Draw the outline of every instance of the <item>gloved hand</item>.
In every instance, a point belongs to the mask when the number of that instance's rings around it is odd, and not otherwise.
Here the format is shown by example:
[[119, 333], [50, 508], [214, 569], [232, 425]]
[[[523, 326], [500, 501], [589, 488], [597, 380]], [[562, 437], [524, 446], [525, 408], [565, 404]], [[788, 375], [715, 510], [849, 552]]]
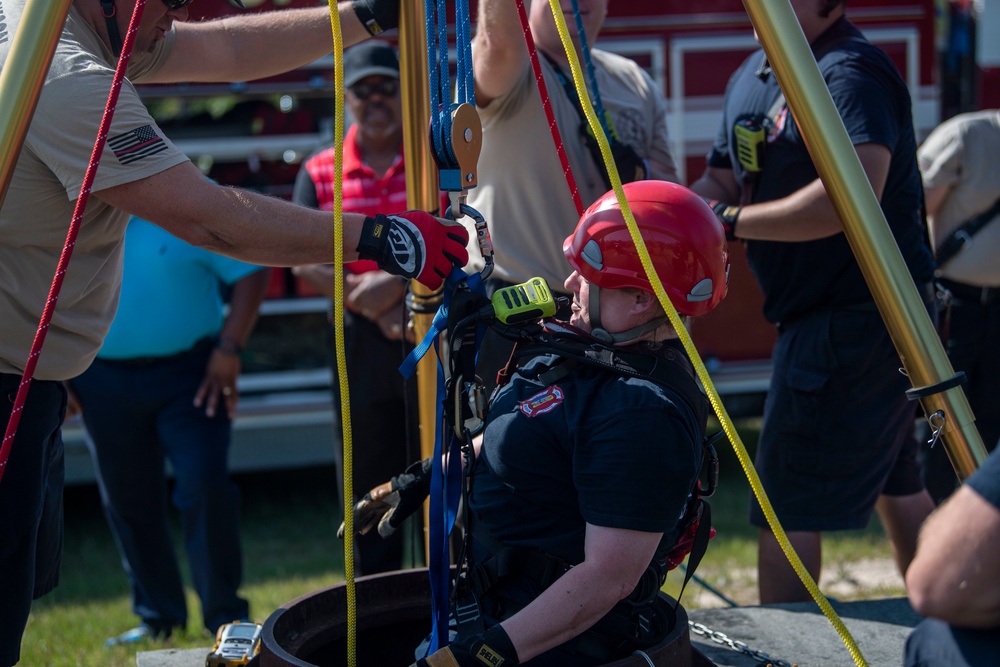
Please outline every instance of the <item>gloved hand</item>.
[[736, 240], [735, 229], [739, 215], [741, 211], [741, 207], [727, 204], [718, 200], [711, 200], [706, 198], [705, 201], [713, 210], [724, 227], [726, 239], [730, 241]]
[[453, 266], [464, 266], [468, 260], [466, 245], [469, 239], [468, 231], [459, 223], [437, 218], [423, 211], [408, 211], [403, 213], [388, 216], [380, 214], [373, 217], [366, 217], [357, 249], [360, 259], [375, 260], [381, 269], [395, 275], [416, 279], [433, 291], [440, 287]]
[[352, 7], [357, 17], [372, 36], [398, 27], [399, 19], [399, 0], [353, 0]]
[[[377, 523], [379, 535], [387, 539], [401, 524], [407, 518], [419, 509], [430, 492], [432, 465], [432, 457], [411, 464], [403, 473], [369, 491], [354, 507], [354, 524], [355, 532], [365, 536]], [[342, 523], [336, 535], [343, 540], [346, 526]]]
[[457, 642], [440, 649], [426, 658], [419, 659], [410, 667], [482, 667], [487, 664], [497, 667], [511, 667], [520, 664], [514, 647], [501, 625], [495, 625], [484, 633], [469, 640]]

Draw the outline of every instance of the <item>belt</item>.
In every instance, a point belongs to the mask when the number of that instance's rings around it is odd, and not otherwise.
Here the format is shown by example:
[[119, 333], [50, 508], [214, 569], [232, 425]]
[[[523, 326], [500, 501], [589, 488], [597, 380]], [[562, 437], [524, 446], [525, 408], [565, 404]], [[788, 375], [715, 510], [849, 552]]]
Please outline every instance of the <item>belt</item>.
[[217, 340], [213, 337], [205, 337], [196, 342], [192, 347], [184, 351], [169, 355], [135, 357], [115, 359], [102, 358], [98, 358], [98, 361], [115, 366], [135, 368], [140, 368], [176, 362], [190, 355], [202, 352], [212, 347]]
[[944, 278], [940, 278], [939, 283], [950, 291], [956, 302], [963, 304], [975, 304], [986, 305], [1000, 300], [1000, 288], [979, 286], [958, 282]]

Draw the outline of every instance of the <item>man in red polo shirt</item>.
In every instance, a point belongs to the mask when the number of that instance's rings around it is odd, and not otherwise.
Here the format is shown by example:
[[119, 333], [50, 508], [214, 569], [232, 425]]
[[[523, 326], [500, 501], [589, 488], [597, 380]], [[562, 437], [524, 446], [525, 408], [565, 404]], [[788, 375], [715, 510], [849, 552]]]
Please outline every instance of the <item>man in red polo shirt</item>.
[[[412, 346], [407, 340], [405, 297], [406, 281], [377, 269], [374, 262], [360, 261], [345, 265], [345, 351], [350, 389], [354, 455], [354, 489], [369, 489], [395, 474], [411, 460], [419, 459], [419, 446], [416, 389], [412, 381], [406, 382], [396, 370]], [[343, 150], [343, 210], [373, 215], [405, 210], [407, 198], [402, 149], [403, 137], [398, 58], [391, 45], [372, 39], [345, 52], [344, 66], [347, 109], [355, 121], [346, 134]], [[334, 149], [331, 145], [307, 158], [297, 177], [293, 198], [298, 204], [330, 211], [334, 209]], [[363, 575], [398, 569], [402, 566], [403, 530], [387, 541], [373, 534], [358, 539], [358, 566]], [[334, 273], [332, 264], [297, 267], [294, 273], [325, 295], [333, 299]], [[335, 358], [331, 354], [335, 380], [337, 376]], [[341, 405], [335, 388], [335, 410]]]

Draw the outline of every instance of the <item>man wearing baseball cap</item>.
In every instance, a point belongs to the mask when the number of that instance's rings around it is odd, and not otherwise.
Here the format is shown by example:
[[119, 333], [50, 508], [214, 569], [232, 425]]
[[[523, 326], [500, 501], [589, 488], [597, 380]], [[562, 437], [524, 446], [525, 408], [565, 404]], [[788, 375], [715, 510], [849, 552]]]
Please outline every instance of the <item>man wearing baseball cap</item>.
[[[371, 262], [348, 263], [345, 278], [345, 339], [354, 444], [354, 488], [367, 489], [388, 478], [418, 456], [419, 448], [416, 389], [413, 381], [406, 382], [396, 370], [412, 346], [406, 339], [405, 282], [379, 269]], [[346, 50], [344, 60], [346, 109], [355, 121], [346, 134], [343, 151], [343, 210], [373, 215], [406, 209], [406, 189], [403, 154], [402, 110], [399, 89], [399, 62], [395, 50], [386, 42], [371, 40]], [[292, 200], [306, 206], [333, 211], [335, 178], [334, 147], [328, 146], [307, 159], [298, 175]], [[401, 568], [405, 531], [400, 531], [388, 541], [371, 534], [357, 539], [359, 571], [366, 575]], [[332, 300], [334, 293], [334, 273], [332, 264], [318, 264], [294, 268], [296, 274]], [[337, 378], [335, 357], [332, 353], [335, 383]], [[339, 410], [339, 400], [335, 394], [335, 410]]]

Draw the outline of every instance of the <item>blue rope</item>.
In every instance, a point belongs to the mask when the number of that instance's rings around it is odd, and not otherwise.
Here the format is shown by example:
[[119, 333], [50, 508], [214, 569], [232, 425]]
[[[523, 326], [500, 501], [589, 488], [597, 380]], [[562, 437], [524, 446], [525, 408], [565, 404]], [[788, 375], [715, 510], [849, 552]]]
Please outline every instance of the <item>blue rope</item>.
[[[447, 470], [443, 472], [440, 465], [432, 466], [429, 518], [429, 572], [432, 606], [432, 629], [427, 655], [448, 644], [448, 627], [450, 571], [450, 553], [448, 545], [457, 514], [462, 487], [461, 444], [451, 428], [444, 426], [445, 382], [444, 371], [440, 361], [439, 336], [447, 327], [451, 297], [459, 283], [465, 281], [469, 289], [485, 298], [485, 287], [479, 273], [467, 275], [456, 266], [446, 281], [441, 304], [425, 337], [410, 353], [399, 368], [399, 372], [408, 380], [415, 371], [417, 364], [433, 345], [438, 359], [436, 401], [434, 462], [442, 461], [445, 451], [445, 433], [450, 434], [447, 449]], [[482, 341], [482, 325], [477, 325], [476, 351]]]
[[608, 125], [607, 113], [604, 108], [597, 84], [596, 73], [587, 39], [582, 17], [579, 8], [578, 0], [572, 0], [572, 7], [584, 61], [590, 83], [594, 109], [605, 135], [610, 139], [614, 135]]

